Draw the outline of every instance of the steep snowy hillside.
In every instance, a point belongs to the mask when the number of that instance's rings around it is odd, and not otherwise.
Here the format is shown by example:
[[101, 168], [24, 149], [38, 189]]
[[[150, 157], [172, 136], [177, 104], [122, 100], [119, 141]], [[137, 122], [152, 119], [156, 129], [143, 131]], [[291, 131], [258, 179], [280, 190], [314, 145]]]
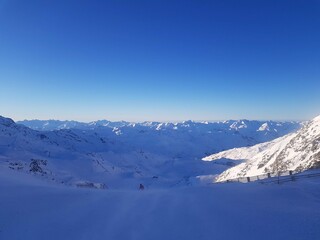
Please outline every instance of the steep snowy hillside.
[[216, 161], [222, 159], [236, 160], [240, 160], [239, 163], [244, 160], [250, 159], [266, 149], [267, 149], [279, 142], [283, 139], [287, 137], [287, 134], [286, 136], [278, 138], [272, 141], [268, 142], [261, 143], [250, 147], [235, 148], [220, 152], [211, 155], [203, 158], [202, 160], [205, 161]]
[[216, 154], [203, 159], [208, 161], [223, 158], [237, 160], [244, 160], [244, 162], [223, 172], [217, 179], [217, 181], [223, 181], [240, 177], [254, 176], [269, 173], [285, 172], [290, 170], [297, 171], [302, 171], [313, 168], [318, 168], [320, 165], [320, 115], [304, 125], [303, 128], [294, 133], [288, 135], [268, 143], [259, 144], [253, 147], [234, 149]]
[[[92, 170], [95, 165], [99, 168], [98, 159], [94, 156], [89, 154], [90, 147], [97, 149], [102, 148], [103, 143], [95, 142], [94, 144], [90, 144], [87, 139], [84, 139], [80, 136], [67, 131], [47, 132], [39, 132], [30, 129], [24, 126], [15, 124], [11, 119], [0, 118], [0, 167], [9, 168], [17, 171], [29, 173], [41, 178], [58, 183], [73, 184], [77, 181], [88, 180], [94, 181], [93, 175], [99, 178], [99, 174]], [[104, 169], [108, 166], [100, 167]]]

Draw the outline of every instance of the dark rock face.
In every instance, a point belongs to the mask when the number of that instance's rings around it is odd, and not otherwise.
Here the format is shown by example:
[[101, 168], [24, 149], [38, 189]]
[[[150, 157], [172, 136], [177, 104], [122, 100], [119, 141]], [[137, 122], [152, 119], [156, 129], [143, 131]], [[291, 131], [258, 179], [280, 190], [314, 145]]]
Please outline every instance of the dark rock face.
[[36, 159], [31, 159], [31, 161], [30, 166], [29, 164], [30, 170], [28, 171], [35, 173], [40, 173], [45, 174], [46, 172], [42, 169], [44, 168], [42, 167], [47, 165], [47, 161], [46, 160]]
[[82, 182], [77, 182], [75, 185], [78, 187], [82, 188], [86, 188], [101, 189], [106, 189], [108, 188], [106, 184], [102, 183], [95, 183], [87, 181], [80, 181]]

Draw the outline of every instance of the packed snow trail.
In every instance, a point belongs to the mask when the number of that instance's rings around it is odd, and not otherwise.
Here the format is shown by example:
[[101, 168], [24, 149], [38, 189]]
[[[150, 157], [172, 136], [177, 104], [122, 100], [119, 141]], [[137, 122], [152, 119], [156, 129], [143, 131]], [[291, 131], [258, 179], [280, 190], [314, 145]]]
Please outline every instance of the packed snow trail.
[[204, 187], [190, 187], [139, 191], [137, 185], [137, 190], [95, 190], [66, 187], [43, 182], [24, 174], [10, 175], [10, 172], [2, 171], [0, 175], [0, 239], [21, 240], [55, 239], [80, 240], [113, 239], [122, 240], [135, 239], [143, 240], [182, 239], [186, 240], [203, 239], [233, 239], [286, 239], [297, 240], [320, 239], [320, 196], [318, 180], [307, 180], [283, 185], [239, 184], [214, 184]]

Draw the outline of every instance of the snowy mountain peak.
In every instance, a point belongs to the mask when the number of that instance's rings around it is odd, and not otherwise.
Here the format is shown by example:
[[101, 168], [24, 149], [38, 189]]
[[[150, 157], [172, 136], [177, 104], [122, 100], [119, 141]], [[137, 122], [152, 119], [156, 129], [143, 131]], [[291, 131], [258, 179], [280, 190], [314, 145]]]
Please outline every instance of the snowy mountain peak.
[[264, 125], [263, 123], [257, 131], [270, 131], [270, 127], [269, 127], [268, 123], [264, 123]]
[[12, 124], [16, 124], [15, 123], [12, 119], [3, 117], [4, 116], [0, 116], [0, 124], [8, 127], [9, 126], [14, 125]]
[[184, 124], [193, 124], [195, 122], [191, 120], [187, 120], [182, 122]]
[[240, 121], [236, 121], [230, 125], [231, 130], [232, 129], [236, 129], [235, 130], [248, 128], [248, 125], [246, 124], [246, 120], [238, 120]]
[[320, 115], [312, 119], [313, 122], [320, 122]]

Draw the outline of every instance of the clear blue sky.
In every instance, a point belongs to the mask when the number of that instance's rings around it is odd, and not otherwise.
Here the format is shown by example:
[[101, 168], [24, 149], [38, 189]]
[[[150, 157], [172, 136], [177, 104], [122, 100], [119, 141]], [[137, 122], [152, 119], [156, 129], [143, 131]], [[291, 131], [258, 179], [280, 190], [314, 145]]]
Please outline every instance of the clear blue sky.
[[192, 1], [124, 0], [105, 1], [99, 0], [27, 0], [0, 0], [0, 114], [17, 120], [38, 118], [70, 119], [86, 121], [101, 119], [138, 121], [149, 120], [213, 120], [246, 118], [251, 119], [306, 119], [320, 114], [320, 1], [242, 0], [196, 0]]

